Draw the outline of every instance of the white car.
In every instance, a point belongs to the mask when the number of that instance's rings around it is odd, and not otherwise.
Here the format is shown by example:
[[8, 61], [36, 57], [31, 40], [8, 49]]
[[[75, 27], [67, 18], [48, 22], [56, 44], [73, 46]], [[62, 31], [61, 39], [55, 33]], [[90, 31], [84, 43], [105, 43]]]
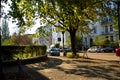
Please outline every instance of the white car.
[[96, 46], [94, 46], [90, 47], [87, 51], [88, 52], [102, 52], [101, 48], [100, 48]]

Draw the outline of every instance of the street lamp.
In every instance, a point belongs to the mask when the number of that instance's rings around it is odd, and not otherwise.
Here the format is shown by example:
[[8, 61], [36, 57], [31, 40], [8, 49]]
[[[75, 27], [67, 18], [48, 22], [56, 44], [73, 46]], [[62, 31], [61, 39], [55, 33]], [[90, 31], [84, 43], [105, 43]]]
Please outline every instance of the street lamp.
[[64, 49], [64, 35], [65, 31], [63, 29], [62, 33], [63, 43], [62, 41], [63, 45], [63, 53], [65, 57], [66, 53]]
[[64, 48], [64, 35], [65, 31], [62, 31], [63, 41], [63, 50]]

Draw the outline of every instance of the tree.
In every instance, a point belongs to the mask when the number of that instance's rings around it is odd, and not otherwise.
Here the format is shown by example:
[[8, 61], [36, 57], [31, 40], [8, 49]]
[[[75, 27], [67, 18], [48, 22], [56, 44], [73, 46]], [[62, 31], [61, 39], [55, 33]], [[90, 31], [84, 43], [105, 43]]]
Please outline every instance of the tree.
[[9, 31], [7, 19], [7, 15], [5, 15], [3, 20], [2, 21], [2, 41], [4, 41], [4, 40], [9, 38]]
[[52, 33], [51, 35], [52, 31], [52, 27], [48, 26], [49, 25], [46, 25], [42, 26], [38, 28], [37, 27], [36, 33], [31, 36], [34, 37], [42, 39], [45, 39], [47, 44], [49, 45], [50, 48], [51, 43], [52, 45], [51, 41], [52, 43], [51, 37], [52, 39]]
[[67, 47], [71, 47], [71, 45], [70, 36], [67, 36], [66, 41]]
[[103, 16], [107, 13], [109, 13], [106, 11], [109, 11], [108, 8], [104, 8], [109, 6], [106, 6], [109, 1], [112, 1], [110, 0], [76, 0], [38, 0], [12, 0], [11, 9], [10, 13], [9, 14], [14, 18], [18, 20], [18, 23], [19, 27], [28, 26], [32, 26], [30, 25], [34, 24], [35, 19], [41, 19], [41, 22], [44, 22], [49, 24], [50, 25], [54, 25], [56, 27], [61, 27], [63, 28], [70, 33], [71, 41], [72, 50], [75, 55], [76, 53], [75, 41], [76, 39], [76, 31], [79, 29], [83, 28], [88, 25], [89, 21], [89, 20], [93, 20], [93, 21], [98, 19], [97, 16]]
[[[4, 78], [3, 69], [2, 58], [2, 54], [0, 52], [0, 79], [6, 79]], [[1, 25], [0, 27], [0, 49], [1, 47]], [[0, 14], [1, 12], [2, 6], [0, 1], [0, 3]], [[1, 13], [0, 15], [0, 23], [1, 21]]]
[[[78, 34], [76, 34], [76, 48], [78, 49], [82, 49], [82, 37], [78, 31]], [[67, 47], [69, 47], [71, 46], [70, 36], [67, 36], [67, 41], [66, 39]]]
[[82, 39], [81, 35], [76, 35], [76, 45], [77, 49], [82, 49]]
[[[62, 34], [62, 46], [63, 52], [65, 47], [64, 41], [65, 43], [64, 37], [66, 30], [64, 28], [60, 27], [55, 27], [53, 31], [57, 32], [61, 32]], [[57, 38], [60, 39], [61, 42], [61, 38]]]
[[2, 41], [2, 45], [17, 45], [13, 42], [15, 42], [15, 37], [12, 37], [12, 35], [9, 39], [5, 39], [3, 43]]
[[31, 35], [28, 34], [24, 35], [19, 35], [14, 39], [18, 41], [19, 38], [19, 45], [32, 45], [32, 42]]
[[94, 40], [94, 44], [99, 46], [103, 46], [106, 39], [105, 36], [95, 36]]

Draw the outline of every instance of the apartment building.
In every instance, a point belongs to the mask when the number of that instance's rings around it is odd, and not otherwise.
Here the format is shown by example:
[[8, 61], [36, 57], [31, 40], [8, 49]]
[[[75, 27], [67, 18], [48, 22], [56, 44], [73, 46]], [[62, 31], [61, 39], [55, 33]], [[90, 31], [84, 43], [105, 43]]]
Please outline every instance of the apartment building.
[[99, 22], [95, 22], [94, 24], [90, 24], [89, 27], [94, 29], [93, 30], [93, 31], [87, 35], [82, 36], [84, 37], [83, 41], [88, 45], [86, 46], [92, 46], [92, 45], [94, 41], [94, 39], [96, 36], [100, 36], [98, 37], [103, 36], [111, 42], [117, 41], [118, 39], [118, 34], [117, 36], [116, 31], [114, 27], [113, 28], [114, 21], [108, 16], [106, 17], [102, 20]]
[[[116, 34], [116, 32], [115, 28], [113, 28], [114, 21], [108, 16], [104, 18], [102, 18], [104, 19], [99, 22], [95, 22], [91, 24], [87, 25], [90, 26], [88, 27], [94, 30], [90, 33], [88, 34], [82, 34], [82, 36], [80, 32], [80, 36], [84, 37], [82, 38], [82, 42], [85, 46], [89, 46], [89, 47], [93, 45], [94, 41], [96, 36], [103, 36], [109, 40], [109, 41], [113, 42], [118, 40], [118, 34]], [[43, 44], [47, 45], [48, 49], [52, 44], [56, 44], [59, 43], [61, 47], [62, 45], [63, 47], [63, 36], [62, 32], [57, 32], [53, 31], [51, 35], [49, 36], [49, 40], [43, 39], [34, 38], [33, 41], [33, 43]], [[65, 47], [67, 45], [66, 41], [68, 36], [69, 36], [69, 32], [68, 34], [67, 30], [64, 34], [64, 43]], [[58, 40], [59, 39], [61, 40]]]
[[[89, 47], [93, 45], [94, 41], [96, 36], [103, 36], [109, 40], [111, 42], [117, 41], [118, 39], [118, 34], [117, 36], [116, 31], [114, 27], [113, 28], [114, 21], [108, 16], [104, 18], [102, 18], [104, 19], [99, 22], [95, 22], [91, 24], [89, 24], [89, 28], [93, 29], [93, 31], [92, 32], [88, 34], [83, 34], [82, 37], [83, 35], [82, 43], [83, 41], [83, 45], [88, 46], [89, 46]], [[53, 33], [52, 38], [53, 38], [52, 41], [53, 44], [57, 43], [60, 43], [61, 47], [63, 43], [63, 42], [62, 38], [63, 40], [62, 36], [63, 38], [63, 36], [61, 32], [55, 32], [57, 33]], [[69, 34], [68, 32], [65, 32], [64, 37], [64, 44], [66, 45], [66, 39]], [[58, 42], [58, 38], [61, 38], [61, 40], [62, 41]], [[80, 35], [81, 37], [81, 32]]]

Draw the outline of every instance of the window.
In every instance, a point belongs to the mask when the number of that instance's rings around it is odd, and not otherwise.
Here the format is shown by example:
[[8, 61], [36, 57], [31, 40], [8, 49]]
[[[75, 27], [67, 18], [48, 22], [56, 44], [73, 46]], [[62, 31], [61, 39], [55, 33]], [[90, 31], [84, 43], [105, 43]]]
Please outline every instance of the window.
[[105, 33], [108, 33], [108, 26], [105, 26]]
[[113, 31], [113, 28], [111, 24], [110, 27], [110, 31]]
[[106, 39], [108, 39], [108, 36], [106, 36]]
[[96, 27], [95, 29], [94, 27], [93, 33], [97, 33]]
[[113, 36], [110, 36], [110, 41], [114, 41], [113, 38]]

